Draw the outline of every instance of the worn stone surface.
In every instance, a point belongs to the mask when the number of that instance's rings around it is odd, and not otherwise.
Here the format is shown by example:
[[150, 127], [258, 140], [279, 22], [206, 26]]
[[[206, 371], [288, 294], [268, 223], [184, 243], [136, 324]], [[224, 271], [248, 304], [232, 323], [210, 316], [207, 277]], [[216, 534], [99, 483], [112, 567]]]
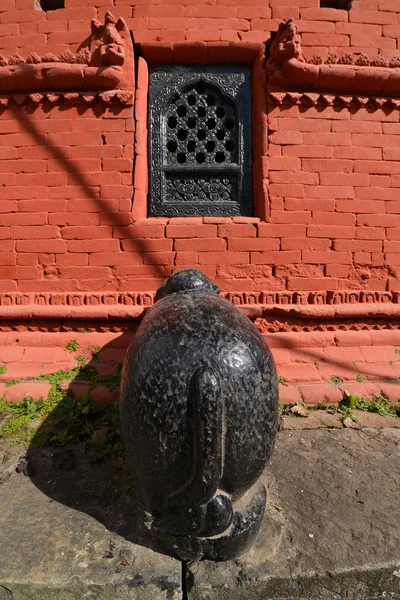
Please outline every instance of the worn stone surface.
[[293, 415], [282, 415], [280, 419], [280, 430], [299, 430], [306, 429], [329, 428], [342, 428], [343, 426], [341, 416], [339, 413], [330, 413], [325, 410], [308, 410], [305, 418], [298, 417]]
[[190, 600], [343, 600], [374, 600], [380, 598], [400, 599], [400, 431], [395, 429], [325, 430], [280, 432], [269, 470], [264, 479], [270, 494], [263, 527], [252, 549], [240, 559], [221, 565], [206, 562], [191, 565], [187, 579]]
[[90, 600], [175, 600], [181, 597], [181, 563], [140, 544], [141, 534], [136, 525], [134, 494], [130, 488], [131, 482], [126, 468], [122, 461], [104, 460], [92, 463], [82, 444], [63, 448], [31, 448], [27, 455], [33, 471], [32, 478], [15, 471], [22, 458], [20, 450], [1, 449], [2, 475], [0, 482], [0, 600], [75, 600], [83, 598]]

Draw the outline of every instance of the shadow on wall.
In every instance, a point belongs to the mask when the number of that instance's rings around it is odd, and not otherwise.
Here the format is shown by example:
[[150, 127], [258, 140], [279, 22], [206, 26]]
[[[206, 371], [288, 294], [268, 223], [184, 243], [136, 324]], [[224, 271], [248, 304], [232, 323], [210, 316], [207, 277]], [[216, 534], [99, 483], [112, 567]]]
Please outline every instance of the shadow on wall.
[[[24, 110], [20, 107], [12, 105], [11, 110], [15, 118], [24, 130], [31, 135], [36, 145], [40, 147], [47, 147], [55, 160], [61, 165], [64, 171], [70, 174], [73, 179], [75, 185], [82, 189], [82, 198], [87, 198], [97, 202], [99, 209], [99, 213], [107, 213], [111, 220], [111, 224], [115, 231], [120, 234], [114, 239], [118, 239], [121, 247], [121, 239], [131, 239], [135, 247], [135, 251], [147, 257], [146, 264], [151, 266], [154, 270], [154, 278], [159, 280], [160, 284], [170, 273], [165, 273], [164, 266], [154, 262], [142, 241], [131, 237], [127, 229], [126, 225], [121, 225], [118, 221], [118, 212], [114, 212], [110, 210], [107, 199], [103, 199], [97, 196], [94, 188], [81, 171], [79, 167], [79, 162], [69, 158], [65, 152], [60, 146], [52, 145], [46, 134], [42, 133], [38, 128], [33, 119], [28, 117], [29, 111], [34, 112], [36, 107], [26, 107]], [[100, 118], [104, 111], [104, 107], [100, 105], [96, 105], [92, 107], [95, 117]], [[78, 112], [83, 115], [88, 109], [86, 105], [78, 106]], [[118, 114], [123, 108], [111, 107], [107, 109], [114, 114]], [[67, 112], [69, 107], [60, 106], [59, 111], [65, 110]], [[47, 110], [51, 110], [55, 107], [49, 106]], [[132, 143], [134, 144], [133, 134], [132, 132]], [[80, 137], [78, 131], [76, 136]]]

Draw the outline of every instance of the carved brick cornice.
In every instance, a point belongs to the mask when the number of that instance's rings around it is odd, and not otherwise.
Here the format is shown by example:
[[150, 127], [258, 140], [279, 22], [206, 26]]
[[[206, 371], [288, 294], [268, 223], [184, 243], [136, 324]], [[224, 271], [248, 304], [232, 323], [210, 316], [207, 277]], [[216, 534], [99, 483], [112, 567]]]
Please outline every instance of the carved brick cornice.
[[14, 103], [19, 106], [25, 106], [29, 105], [34, 106], [47, 102], [53, 105], [61, 105], [65, 106], [82, 105], [91, 106], [97, 103], [108, 105], [134, 106], [134, 90], [118, 90], [110, 90], [102, 92], [49, 92], [25, 94], [4, 95], [0, 95], [0, 110], [6, 108]]
[[395, 98], [360, 96], [323, 94], [308, 92], [268, 92], [267, 97], [268, 103], [274, 105], [301, 105], [306, 107], [313, 106], [335, 106], [339, 108], [350, 108], [357, 109], [362, 107], [374, 110], [382, 108], [390, 110], [396, 109], [400, 110], [400, 99]]
[[[375, 317], [400, 317], [400, 292], [384, 292], [352, 291], [302, 292], [228, 292], [221, 294], [242, 309], [249, 317], [256, 318], [271, 315], [301, 319], [325, 319]], [[146, 308], [154, 303], [155, 292], [103, 292], [83, 293], [79, 292], [63, 293], [0, 293], [0, 319], [95, 319], [128, 319], [139, 318]]]
[[270, 54], [266, 67], [268, 78], [268, 91], [279, 90], [290, 90], [320, 93], [331, 93], [336, 95], [367, 96], [373, 96], [387, 98], [400, 98], [400, 56], [396, 56], [390, 61], [381, 55], [371, 60], [366, 54], [359, 55], [348, 53], [339, 59], [331, 53], [325, 61], [319, 56], [314, 56], [307, 62], [303, 56], [300, 37], [293, 19], [289, 19], [280, 24], [278, 31], [270, 47]]
[[116, 19], [107, 11], [103, 24], [93, 19], [91, 23], [92, 33], [81, 45], [77, 54], [67, 50], [57, 56], [50, 53], [40, 56], [34, 52], [25, 58], [16, 53], [7, 59], [0, 53], [0, 92], [1, 96], [10, 95], [16, 100], [19, 94], [33, 96], [35, 92], [51, 98], [54, 92], [59, 92], [64, 96], [71, 92], [97, 92], [101, 90], [134, 90], [134, 59], [133, 48], [129, 30], [123, 19]]

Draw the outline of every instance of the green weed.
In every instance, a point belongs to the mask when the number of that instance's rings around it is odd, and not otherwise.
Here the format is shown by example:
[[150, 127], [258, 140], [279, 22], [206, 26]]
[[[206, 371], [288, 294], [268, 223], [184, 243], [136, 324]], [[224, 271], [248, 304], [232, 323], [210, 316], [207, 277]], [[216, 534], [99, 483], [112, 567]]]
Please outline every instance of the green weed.
[[330, 379], [332, 383], [334, 383], [336, 385], [341, 384], [343, 380], [340, 377], [333, 375]]
[[66, 350], [67, 350], [72, 353], [72, 352], [76, 352], [79, 348], [79, 344], [77, 340], [70, 340], [66, 345]]
[[0, 365], [0, 374], [5, 374], [7, 372], [8, 368], [6, 365], [2, 365], [1, 367]]
[[343, 392], [343, 398], [337, 409], [344, 418], [348, 417], [357, 422], [353, 411], [357, 409], [358, 410], [367, 412], [376, 413], [382, 416], [387, 416], [398, 417], [398, 409], [390, 403], [389, 399], [383, 395], [377, 396], [372, 396], [369, 398], [359, 396], [359, 394], [349, 392], [345, 390]]
[[278, 377], [278, 382], [285, 386], [288, 386], [288, 383], [286, 378], [281, 376]]
[[356, 377], [356, 381], [361, 383], [364, 382], [365, 378], [362, 374], [358, 373]]
[[6, 387], [10, 387], [18, 384], [19, 382], [19, 380], [17, 379], [11, 379], [7, 381], [6, 380], [5, 385]]

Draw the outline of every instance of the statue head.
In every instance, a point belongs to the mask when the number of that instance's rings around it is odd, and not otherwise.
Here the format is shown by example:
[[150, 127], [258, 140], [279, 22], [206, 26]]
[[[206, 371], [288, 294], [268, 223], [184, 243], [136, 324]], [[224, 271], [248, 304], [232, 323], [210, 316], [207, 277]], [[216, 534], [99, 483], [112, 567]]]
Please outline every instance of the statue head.
[[213, 283], [202, 271], [195, 269], [182, 269], [172, 274], [158, 289], [156, 295], [156, 301], [170, 294], [182, 292], [208, 292], [220, 293], [220, 288]]

